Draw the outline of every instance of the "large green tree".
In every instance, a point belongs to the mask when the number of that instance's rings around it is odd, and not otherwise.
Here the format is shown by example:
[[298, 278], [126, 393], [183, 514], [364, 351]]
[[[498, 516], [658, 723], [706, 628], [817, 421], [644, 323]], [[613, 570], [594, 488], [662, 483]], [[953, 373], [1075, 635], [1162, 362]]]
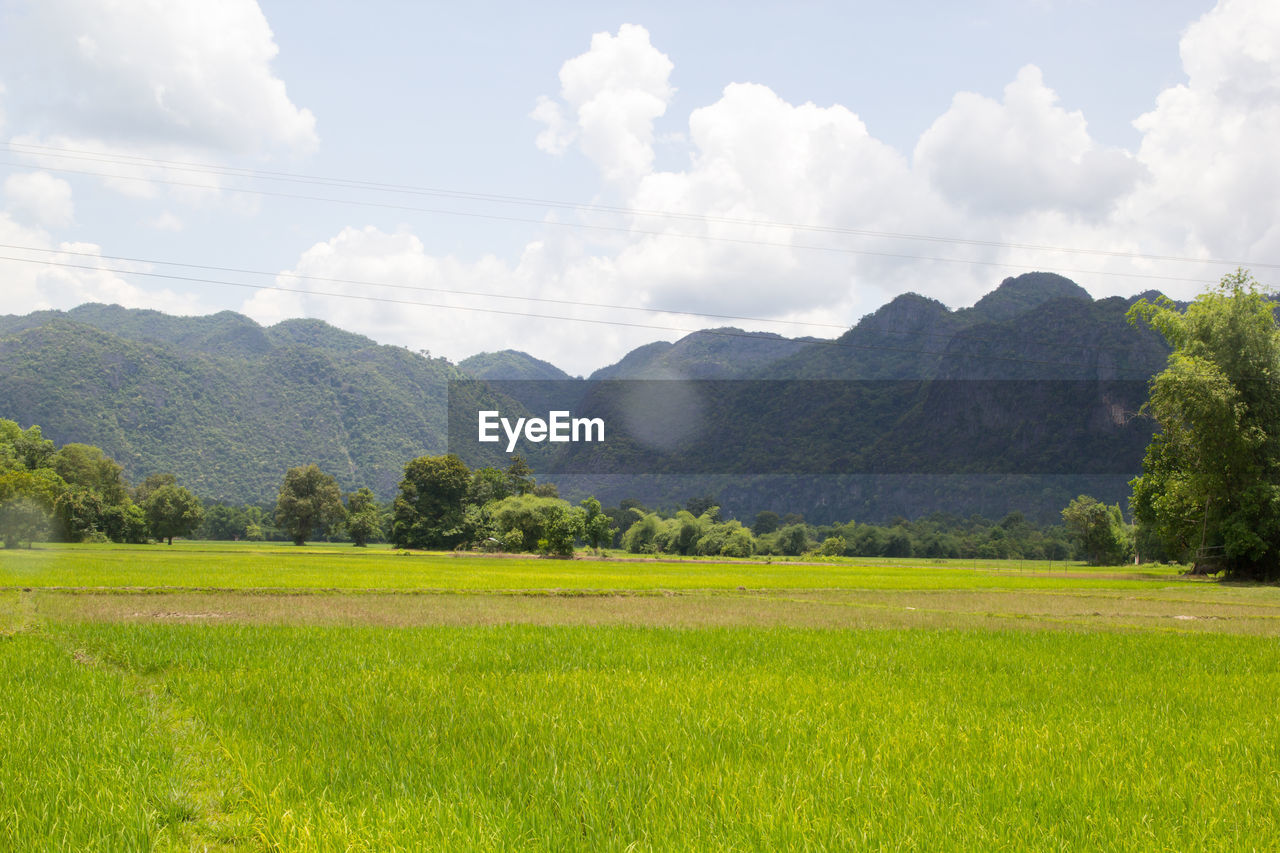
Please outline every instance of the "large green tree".
[[83, 487], [92, 490], [107, 504], [125, 504], [131, 500], [128, 485], [124, 478], [122, 466], [96, 446], [77, 443], [70, 443], [57, 450], [49, 459], [49, 464], [68, 485]]
[[1195, 561], [1199, 570], [1224, 570], [1231, 575], [1272, 578], [1280, 574], [1280, 334], [1275, 315], [1275, 304], [1247, 272], [1237, 270], [1182, 311], [1168, 299], [1141, 300], [1129, 311], [1130, 322], [1150, 324], [1166, 338], [1173, 348], [1167, 368], [1152, 380], [1147, 408], [1160, 426], [1147, 451], [1141, 476], [1133, 481], [1132, 507], [1139, 524], [1153, 531], [1170, 552]]
[[35, 540], [44, 538], [48, 533], [50, 513], [48, 507], [35, 498], [23, 494], [0, 500], [0, 538], [5, 548], [16, 548], [25, 541], [29, 549]]
[[1071, 501], [1061, 514], [1065, 525], [1091, 565], [1120, 565], [1132, 557], [1134, 541], [1132, 528], [1125, 523], [1119, 505], [1108, 506], [1091, 497], [1082, 495]]
[[593, 495], [579, 502], [584, 514], [582, 536], [591, 547], [598, 550], [602, 547], [612, 543], [616, 530], [610, 517], [603, 512], [600, 502]]
[[534, 551], [561, 556], [572, 556], [574, 541], [582, 535], [585, 512], [582, 508], [573, 508], [563, 499], [526, 494], [512, 496], [490, 506], [495, 529], [501, 541], [524, 551]]
[[465, 540], [464, 503], [472, 482], [471, 472], [458, 456], [450, 454], [441, 456], [424, 456], [416, 458], [407, 465], [393, 507], [391, 538], [395, 547], [430, 549], [452, 548]]
[[347, 511], [346, 530], [354, 545], [363, 548], [369, 540], [382, 535], [382, 517], [374, 493], [366, 486], [347, 496]]
[[148, 494], [143, 509], [152, 535], [159, 539], [165, 539], [171, 546], [174, 536], [190, 536], [204, 521], [204, 510], [198, 498], [186, 488], [170, 482], [159, 486]]
[[329, 534], [346, 518], [338, 484], [333, 476], [324, 472], [315, 464], [288, 469], [280, 488], [276, 508], [276, 522], [290, 537], [296, 545], [303, 545], [317, 529]]

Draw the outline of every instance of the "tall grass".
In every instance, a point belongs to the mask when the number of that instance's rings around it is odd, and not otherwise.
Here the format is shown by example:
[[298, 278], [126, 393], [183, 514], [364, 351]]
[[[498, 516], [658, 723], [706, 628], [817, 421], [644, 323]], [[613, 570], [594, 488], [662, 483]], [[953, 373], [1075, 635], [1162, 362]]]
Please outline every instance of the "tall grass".
[[171, 797], [175, 786], [173, 751], [162, 732], [156, 729], [144, 703], [115, 675], [87, 666], [40, 637], [20, 633], [0, 636], [0, 840], [0, 849], [11, 851], [69, 850], [119, 851], [150, 850], [168, 824], [184, 819], [183, 806]]
[[[1267, 849], [1280, 837], [1280, 649], [1274, 641], [1243, 637], [1130, 634], [527, 627], [398, 629], [83, 624], [57, 627], [62, 645], [87, 648], [124, 677], [146, 679], [215, 733], [224, 751], [204, 758], [241, 780], [253, 828], [247, 840], [271, 849], [336, 850], [505, 849], [1066, 849]], [[61, 776], [40, 792], [10, 799], [26, 815], [69, 780]], [[72, 719], [93, 734], [124, 724], [124, 741], [144, 734], [124, 721], [98, 724], [89, 716]], [[54, 756], [80, 743], [50, 732], [25, 736], [48, 738]], [[108, 754], [98, 766], [135, 765], [128, 751]], [[92, 707], [118, 700], [109, 690], [86, 699]], [[34, 666], [62, 671], [66, 663], [43, 659]]]

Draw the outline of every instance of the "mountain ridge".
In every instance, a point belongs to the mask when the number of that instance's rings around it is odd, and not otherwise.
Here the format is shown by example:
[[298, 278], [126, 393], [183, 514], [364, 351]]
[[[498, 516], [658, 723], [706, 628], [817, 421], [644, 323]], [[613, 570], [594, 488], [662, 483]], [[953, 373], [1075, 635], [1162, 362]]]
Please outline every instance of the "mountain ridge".
[[[122, 463], [131, 481], [159, 472], [173, 472], [205, 497], [233, 501], [270, 501], [287, 466], [315, 462], [336, 475], [345, 490], [367, 485], [385, 499], [394, 493], [405, 463], [416, 455], [446, 451], [448, 387], [451, 380], [479, 381], [474, 393], [485, 395], [488, 381], [513, 378], [564, 381], [570, 376], [554, 365], [515, 350], [477, 354], [455, 365], [306, 318], [264, 327], [233, 311], [190, 318], [88, 303], [71, 310], [0, 316], [0, 415], [26, 425], [38, 423], [59, 443], [79, 441], [99, 446]], [[1137, 297], [1096, 299], [1061, 275], [1033, 274], [1007, 279], [972, 307], [953, 310], [920, 294], [901, 294], [833, 340], [794, 338], [731, 329], [710, 329], [642, 346], [592, 374], [592, 378], [931, 380], [1070, 378], [1098, 380], [1145, 377], [1162, 368], [1168, 351], [1157, 334], [1127, 324], [1124, 313]], [[770, 496], [723, 485], [725, 501], [738, 493], [743, 513]], [[865, 489], [858, 511], [875, 513], [879, 498]], [[895, 485], [894, 507], [911, 506], [914, 498]], [[827, 501], [800, 489], [795, 500]], [[737, 417], [749, 419], [749, 405]]]

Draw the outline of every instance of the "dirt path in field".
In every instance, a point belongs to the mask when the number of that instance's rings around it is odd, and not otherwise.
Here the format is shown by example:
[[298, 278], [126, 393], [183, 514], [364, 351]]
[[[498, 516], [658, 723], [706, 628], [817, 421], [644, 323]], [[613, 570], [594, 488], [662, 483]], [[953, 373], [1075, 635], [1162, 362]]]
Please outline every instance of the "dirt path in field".
[[254, 833], [255, 816], [251, 806], [252, 790], [245, 784], [243, 774], [229, 761], [231, 754], [218, 733], [164, 687], [162, 674], [141, 674], [104, 655], [103, 650], [91, 648], [55, 630], [35, 630], [81, 665], [111, 674], [138, 700], [151, 724], [155, 737], [168, 745], [175, 757], [175, 783], [164, 809], [157, 815], [156, 850], [222, 852], [263, 850]]

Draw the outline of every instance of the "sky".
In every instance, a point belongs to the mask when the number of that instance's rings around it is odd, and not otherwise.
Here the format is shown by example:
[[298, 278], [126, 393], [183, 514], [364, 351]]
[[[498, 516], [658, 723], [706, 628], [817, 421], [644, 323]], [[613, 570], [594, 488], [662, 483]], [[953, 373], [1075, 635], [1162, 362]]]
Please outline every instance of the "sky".
[[758, 2], [433, 3], [254, 0], [0, 0], [0, 315], [102, 302], [190, 315], [233, 309], [266, 324], [302, 316], [455, 361], [481, 351], [515, 348], [584, 375], [646, 342], [723, 326], [831, 338], [898, 294], [913, 290], [956, 308], [972, 304], [1006, 277], [1037, 269], [1063, 273], [1099, 297], [1156, 290], [1189, 299], [1241, 264], [1269, 288], [1280, 280], [1280, 5], [1271, 0], [1129, 2], [974, 0], [968, 3]]

